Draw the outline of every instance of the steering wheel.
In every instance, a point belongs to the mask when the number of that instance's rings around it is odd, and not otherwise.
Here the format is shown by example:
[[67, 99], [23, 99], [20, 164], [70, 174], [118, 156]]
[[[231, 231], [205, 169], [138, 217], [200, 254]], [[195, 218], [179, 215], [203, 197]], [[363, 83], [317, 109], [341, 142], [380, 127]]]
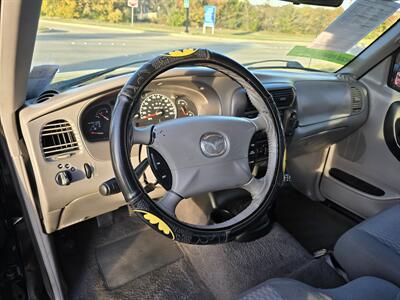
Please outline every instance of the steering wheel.
[[[128, 204], [144, 222], [163, 235], [180, 242], [194, 244], [213, 244], [231, 241], [260, 223], [271, 223], [270, 215], [275, 193], [283, 181], [285, 144], [282, 126], [277, 108], [271, 96], [256, 77], [239, 63], [225, 56], [206, 49], [183, 49], [161, 55], [146, 63], [133, 74], [119, 93], [112, 116], [110, 141], [112, 162], [117, 182]], [[149, 83], [159, 75], [172, 68], [189, 65], [208, 67], [223, 73], [238, 83], [245, 89], [250, 100], [259, 113], [255, 119], [229, 116], [198, 116], [169, 120], [152, 126], [136, 127], [132, 119], [139, 109], [142, 92]], [[235, 216], [222, 223], [203, 225], [188, 224], [177, 219], [175, 209], [181, 200], [197, 194], [228, 189], [243, 188], [251, 194], [252, 200], [248, 206]], [[165, 196], [158, 200], [152, 200], [142, 186], [131, 163], [130, 154], [133, 144], [147, 145], [150, 165], [157, 179], [166, 190]], [[267, 168], [265, 175], [261, 178], [253, 177], [249, 162], [249, 149], [252, 145], [254, 134], [262, 131], [267, 138], [262, 149], [266, 152]]]

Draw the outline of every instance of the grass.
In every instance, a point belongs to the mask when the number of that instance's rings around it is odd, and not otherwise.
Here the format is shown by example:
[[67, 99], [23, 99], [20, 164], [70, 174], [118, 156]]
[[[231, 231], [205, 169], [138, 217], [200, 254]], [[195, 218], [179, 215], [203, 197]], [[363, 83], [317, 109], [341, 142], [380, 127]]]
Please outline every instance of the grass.
[[[177, 27], [160, 24], [152, 23], [137, 22], [132, 25], [129, 23], [113, 23], [84, 19], [65, 19], [57, 18], [41, 17], [41, 20], [46, 21], [56, 21], [68, 23], [99, 26], [111, 28], [130, 29], [158, 32], [166, 32], [172, 34], [177, 34], [199, 36], [210, 38], [218, 38], [231, 39], [246, 40], [267, 41], [292, 42], [305, 43], [310, 42], [316, 37], [313, 35], [297, 34], [281, 33], [260, 31], [258, 32], [251, 32], [239, 30], [234, 30], [218, 28], [215, 29], [215, 35], [210, 34], [211, 29], [209, 27], [206, 36], [202, 32], [202, 28], [198, 27], [189, 27], [189, 33], [184, 33], [184, 27]], [[48, 28], [42, 24], [39, 26], [39, 32], [45, 32]]]
[[312, 58], [331, 62], [337, 64], [344, 65], [346, 64], [354, 58], [354, 55], [349, 54], [345, 53], [341, 53], [336, 51], [326, 50], [315, 49], [309, 48], [302, 46], [296, 46], [286, 55], [291, 56], [295, 56]]

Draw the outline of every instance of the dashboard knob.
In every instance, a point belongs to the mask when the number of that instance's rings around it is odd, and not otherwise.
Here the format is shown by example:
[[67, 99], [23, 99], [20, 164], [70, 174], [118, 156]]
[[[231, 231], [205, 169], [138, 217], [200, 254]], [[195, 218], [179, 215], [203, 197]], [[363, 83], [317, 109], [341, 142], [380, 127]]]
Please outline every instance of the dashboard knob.
[[91, 178], [93, 173], [93, 169], [88, 163], [84, 163], [84, 168], [85, 174], [87, 179], [90, 179]]
[[65, 186], [69, 185], [72, 181], [72, 177], [71, 172], [67, 171], [61, 171], [57, 173], [55, 177], [55, 180], [58, 185]]

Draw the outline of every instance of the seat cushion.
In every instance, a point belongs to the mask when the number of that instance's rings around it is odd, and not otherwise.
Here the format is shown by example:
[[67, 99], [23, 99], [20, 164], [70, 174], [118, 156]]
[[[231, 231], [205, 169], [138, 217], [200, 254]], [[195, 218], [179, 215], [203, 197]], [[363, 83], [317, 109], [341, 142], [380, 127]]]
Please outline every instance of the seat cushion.
[[333, 289], [317, 289], [293, 279], [286, 279], [280, 278], [269, 280], [259, 285], [240, 295], [238, 299], [245, 300], [260, 300], [264, 299], [271, 300], [290, 300], [294, 299], [299, 300], [327, 300], [331, 299], [340, 300], [400, 300], [400, 289], [392, 283], [373, 277], [361, 277], [340, 287]]
[[351, 279], [363, 276], [375, 276], [393, 282], [400, 287], [400, 205], [397, 205], [367, 220], [362, 222], [344, 234], [338, 241], [335, 246], [334, 255], [337, 260]]

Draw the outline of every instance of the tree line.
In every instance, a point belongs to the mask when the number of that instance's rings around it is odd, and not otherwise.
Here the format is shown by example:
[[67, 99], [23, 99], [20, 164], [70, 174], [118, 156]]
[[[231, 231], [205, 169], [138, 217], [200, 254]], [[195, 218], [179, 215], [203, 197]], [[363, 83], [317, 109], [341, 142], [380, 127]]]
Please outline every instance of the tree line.
[[[282, 33], [296, 33], [316, 35], [322, 31], [339, 15], [343, 12], [342, 8], [331, 9], [292, 5], [272, 6], [268, 4], [258, 5], [253, 5], [247, 0], [190, 0], [190, 26], [201, 27], [203, 23], [204, 13], [204, 5], [210, 4], [217, 6], [216, 27], [221, 28], [239, 30], [252, 32], [257, 31], [264, 31]], [[68, 19], [89, 19], [115, 23], [130, 22], [131, 10], [127, 5], [125, 0], [43, 0], [42, 15], [50, 17], [56, 17]], [[183, 26], [185, 22], [185, 14], [182, 0], [139, 0], [139, 7], [135, 9], [135, 15], [136, 21], [157, 23], [172, 26]]]

